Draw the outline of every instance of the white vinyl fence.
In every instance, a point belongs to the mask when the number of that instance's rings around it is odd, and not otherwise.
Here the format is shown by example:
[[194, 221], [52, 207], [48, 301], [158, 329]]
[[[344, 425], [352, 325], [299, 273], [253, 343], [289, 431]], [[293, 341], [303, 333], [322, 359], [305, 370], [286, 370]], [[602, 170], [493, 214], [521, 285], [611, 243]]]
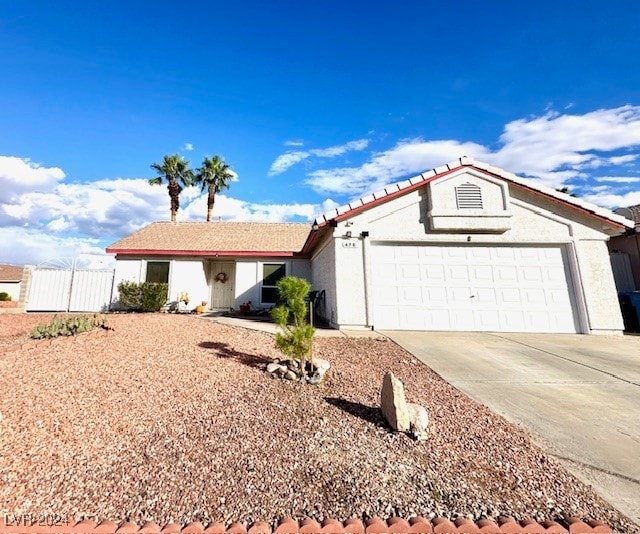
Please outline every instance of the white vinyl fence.
[[32, 272], [28, 301], [26, 305], [26, 311], [104, 312], [109, 309], [114, 278], [114, 269], [100, 269], [78, 268], [75, 261], [63, 263], [59, 265], [45, 265], [36, 267]]

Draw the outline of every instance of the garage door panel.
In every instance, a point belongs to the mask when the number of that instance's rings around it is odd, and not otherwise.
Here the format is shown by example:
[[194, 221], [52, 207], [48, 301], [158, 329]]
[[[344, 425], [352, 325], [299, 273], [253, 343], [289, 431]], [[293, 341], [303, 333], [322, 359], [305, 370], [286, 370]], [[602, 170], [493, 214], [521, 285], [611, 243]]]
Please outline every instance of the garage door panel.
[[448, 301], [446, 288], [443, 286], [441, 287], [427, 287], [425, 290], [425, 304], [431, 308], [432, 307], [446, 308]]
[[373, 245], [372, 250], [372, 302], [375, 327], [393, 329], [500, 331], [519, 332], [577, 332], [569, 273], [564, 263], [564, 255], [562, 246], [524, 246], [518, 247], [496, 246], [432, 245]]

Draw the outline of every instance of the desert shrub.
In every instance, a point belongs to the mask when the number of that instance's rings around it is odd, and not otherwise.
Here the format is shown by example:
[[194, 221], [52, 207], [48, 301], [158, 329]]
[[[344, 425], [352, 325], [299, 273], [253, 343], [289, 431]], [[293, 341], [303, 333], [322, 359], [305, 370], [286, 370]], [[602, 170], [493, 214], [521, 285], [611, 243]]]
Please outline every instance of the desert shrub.
[[120, 304], [123, 309], [130, 310], [141, 310], [142, 294], [142, 288], [140, 283], [123, 281], [118, 286]]
[[106, 317], [95, 314], [92, 316], [84, 315], [61, 318], [54, 316], [50, 324], [39, 324], [31, 334], [31, 338], [36, 339], [42, 339], [76, 335], [93, 330], [95, 328], [110, 329], [107, 323]]
[[0, 292], [0, 301], [11, 301], [12, 299], [11, 295], [10, 295], [6, 292]]
[[143, 283], [129, 282], [124, 281], [118, 285], [118, 289], [120, 296], [120, 304], [123, 309], [132, 311], [153, 312], [158, 311], [163, 307], [167, 300], [168, 292], [168, 284], [164, 283], [155, 283], [145, 282]]
[[279, 300], [280, 304], [271, 311], [271, 315], [282, 331], [276, 334], [276, 343], [278, 347], [284, 354], [301, 362], [301, 369], [305, 369], [305, 363], [311, 359], [313, 339], [315, 329], [306, 321], [308, 308], [307, 297], [311, 288], [309, 281], [297, 277], [289, 276], [281, 279], [276, 283], [279, 294]]
[[146, 312], [157, 312], [165, 305], [168, 295], [168, 284], [164, 283], [142, 283], [141, 311]]

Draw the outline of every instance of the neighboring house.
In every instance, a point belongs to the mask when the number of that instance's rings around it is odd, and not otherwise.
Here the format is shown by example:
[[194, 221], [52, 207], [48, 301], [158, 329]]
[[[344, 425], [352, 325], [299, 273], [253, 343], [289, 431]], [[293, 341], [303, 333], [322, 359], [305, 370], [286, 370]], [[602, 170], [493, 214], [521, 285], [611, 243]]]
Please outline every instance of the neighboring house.
[[619, 291], [623, 292], [640, 290], [640, 205], [635, 205], [628, 208], [621, 208], [616, 211], [617, 214], [622, 215], [629, 219], [634, 227], [628, 230], [622, 235], [612, 237], [609, 242], [609, 248], [617, 287]]
[[9, 294], [13, 301], [18, 301], [20, 297], [20, 292], [23, 274], [23, 266], [8, 265], [4, 265], [0, 265], [0, 292], [5, 292]]
[[323, 315], [333, 327], [420, 330], [610, 333], [624, 329], [607, 249], [608, 237], [622, 233], [632, 224], [622, 216], [488, 165], [463, 157], [457, 161], [386, 188], [316, 219], [313, 225], [276, 223], [154, 223], [106, 248], [116, 255], [116, 285], [123, 280], [168, 281], [171, 299], [177, 299], [180, 293], [188, 290], [193, 306], [207, 299], [210, 308], [237, 308], [249, 299], [255, 307], [271, 307], [276, 301], [275, 281], [286, 274], [308, 278], [315, 290], [324, 290]]

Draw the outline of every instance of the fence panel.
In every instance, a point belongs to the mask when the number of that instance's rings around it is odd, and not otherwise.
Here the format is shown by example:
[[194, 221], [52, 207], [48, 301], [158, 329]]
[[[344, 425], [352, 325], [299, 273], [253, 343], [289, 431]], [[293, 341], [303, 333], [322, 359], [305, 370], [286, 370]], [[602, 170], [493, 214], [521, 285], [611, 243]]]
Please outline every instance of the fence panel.
[[69, 308], [70, 312], [103, 312], [108, 310], [110, 303], [112, 287], [114, 276], [114, 271], [86, 270], [75, 270], [73, 278]]
[[69, 302], [69, 297], [71, 288], [72, 270], [46, 269], [35, 269], [32, 274], [31, 283], [28, 301], [26, 307], [26, 311], [67, 311]]

